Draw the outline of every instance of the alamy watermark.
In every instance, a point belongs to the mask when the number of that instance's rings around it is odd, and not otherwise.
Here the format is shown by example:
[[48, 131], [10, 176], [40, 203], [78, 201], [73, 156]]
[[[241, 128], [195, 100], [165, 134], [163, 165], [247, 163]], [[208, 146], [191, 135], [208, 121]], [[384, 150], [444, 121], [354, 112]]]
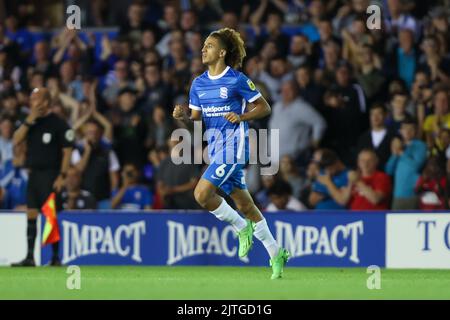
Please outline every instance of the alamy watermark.
[[[195, 121], [193, 133], [189, 129], [181, 128], [176, 129], [172, 132], [171, 141], [179, 142], [173, 148], [171, 154], [171, 159], [174, 164], [201, 164], [205, 163], [209, 164], [213, 161], [217, 164], [245, 164], [248, 157], [248, 163], [261, 165], [260, 171], [261, 175], [275, 175], [279, 169], [279, 129], [258, 129], [248, 128], [248, 137], [244, 131], [244, 127], [240, 126], [237, 130], [233, 129], [226, 129], [225, 132], [217, 129], [208, 129], [202, 134], [202, 121]], [[211, 142], [207, 149], [203, 150], [203, 141]], [[247, 158], [246, 154], [247, 150], [249, 154]]]
[[379, 266], [374, 265], [370, 265], [367, 269], [367, 274], [370, 274], [366, 282], [366, 285], [369, 290], [377, 290], [381, 289], [381, 270]]
[[80, 290], [81, 288], [81, 270], [79, 266], [73, 265], [71, 265], [67, 267], [66, 272], [69, 275], [66, 281], [66, 288], [69, 290]]

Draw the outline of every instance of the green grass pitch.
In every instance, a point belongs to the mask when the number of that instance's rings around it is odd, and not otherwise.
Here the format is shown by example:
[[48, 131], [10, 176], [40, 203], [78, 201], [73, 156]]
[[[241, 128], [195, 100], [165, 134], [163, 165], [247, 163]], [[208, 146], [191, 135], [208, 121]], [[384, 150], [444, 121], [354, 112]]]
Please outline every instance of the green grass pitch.
[[450, 270], [381, 270], [381, 290], [369, 290], [366, 285], [369, 275], [364, 268], [285, 268], [285, 275], [283, 279], [274, 281], [270, 280], [271, 268], [253, 267], [217, 267], [213, 266], [203, 267], [145, 267], [117, 266], [105, 267], [81, 266], [81, 290], [69, 290], [66, 286], [68, 275], [65, 267], [14, 268], [4, 267], [0, 268], [0, 299], [180, 299], [184, 300], [201, 299], [225, 299], [229, 300], [248, 299], [397, 299], [450, 299]]

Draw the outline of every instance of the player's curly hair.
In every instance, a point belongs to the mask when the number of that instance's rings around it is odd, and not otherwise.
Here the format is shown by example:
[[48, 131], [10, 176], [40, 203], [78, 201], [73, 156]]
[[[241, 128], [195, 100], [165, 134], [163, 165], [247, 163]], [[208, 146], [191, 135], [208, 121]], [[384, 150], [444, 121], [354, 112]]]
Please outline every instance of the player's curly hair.
[[240, 33], [230, 28], [223, 28], [218, 30], [211, 33], [210, 36], [218, 39], [221, 45], [226, 51], [225, 59], [225, 63], [236, 69], [241, 68], [244, 57], [245, 59], [246, 53], [244, 42], [240, 35]]

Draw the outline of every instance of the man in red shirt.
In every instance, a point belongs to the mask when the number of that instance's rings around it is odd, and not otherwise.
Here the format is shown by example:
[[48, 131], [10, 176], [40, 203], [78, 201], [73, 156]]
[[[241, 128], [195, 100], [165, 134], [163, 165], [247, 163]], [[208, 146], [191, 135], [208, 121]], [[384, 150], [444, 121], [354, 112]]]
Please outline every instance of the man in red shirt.
[[358, 155], [358, 172], [353, 185], [351, 198], [350, 201], [350, 210], [384, 210], [389, 209], [390, 200], [392, 191], [392, 184], [389, 176], [383, 172], [377, 170], [378, 159], [376, 153], [371, 149], [363, 149]]

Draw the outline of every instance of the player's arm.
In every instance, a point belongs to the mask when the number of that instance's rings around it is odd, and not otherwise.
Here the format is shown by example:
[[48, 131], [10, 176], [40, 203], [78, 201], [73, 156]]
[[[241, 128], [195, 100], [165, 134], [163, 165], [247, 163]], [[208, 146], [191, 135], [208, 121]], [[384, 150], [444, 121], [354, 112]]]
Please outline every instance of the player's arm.
[[249, 111], [240, 115], [233, 112], [228, 113], [223, 117], [229, 121], [233, 123], [238, 123], [242, 121], [248, 121], [263, 118], [271, 114], [271, 108], [267, 101], [261, 96], [253, 102], [253, 108]]

